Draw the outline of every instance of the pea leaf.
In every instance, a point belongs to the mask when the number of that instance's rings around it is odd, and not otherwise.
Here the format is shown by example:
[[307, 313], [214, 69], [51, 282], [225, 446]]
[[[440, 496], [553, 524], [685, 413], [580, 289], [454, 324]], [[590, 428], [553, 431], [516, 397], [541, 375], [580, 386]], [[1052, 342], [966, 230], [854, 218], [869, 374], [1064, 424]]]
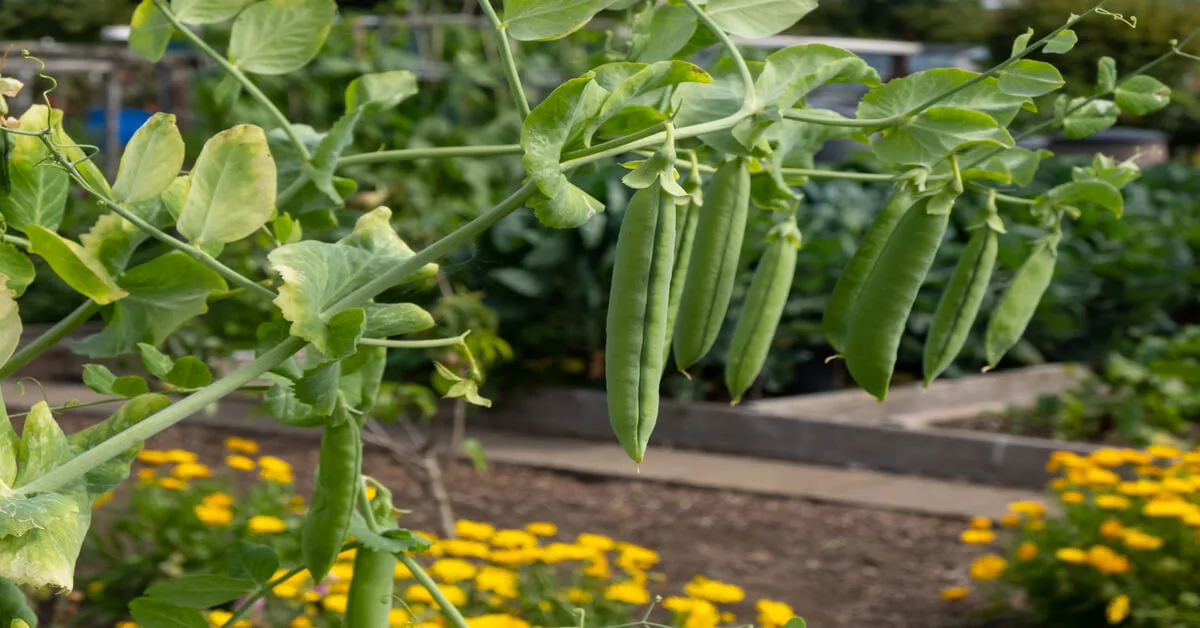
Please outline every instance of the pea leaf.
[[696, 16], [685, 6], [662, 3], [641, 14], [635, 23], [629, 59], [637, 62], [648, 63], [670, 59], [682, 50], [690, 41], [698, 26]]
[[[170, 405], [170, 399], [160, 394], [145, 394], [129, 400], [108, 418], [68, 437], [68, 441], [75, 456], [88, 450], [120, 433]], [[85, 474], [89, 502], [118, 486], [130, 476], [130, 466], [143, 446], [139, 443]]]
[[378, 304], [371, 303], [365, 307], [366, 319], [366, 326], [364, 330], [364, 336], [370, 338], [382, 338], [419, 332], [432, 328], [435, 324], [434, 318], [426, 310], [415, 304], [410, 303]]
[[271, 373], [267, 373], [264, 377], [274, 382], [265, 394], [263, 407], [270, 415], [286, 425], [297, 427], [316, 427], [322, 425], [325, 419], [325, 415], [320, 414], [310, 405], [299, 400], [295, 388], [295, 383], [292, 379]]
[[1171, 95], [1171, 89], [1159, 80], [1147, 75], [1139, 75], [1128, 78], [1115, 86], [1114, 99], [1117, 105], [1121, 110], [1137, 115], [1144, 115], [1166, 107], [1170, 103]]
[[[1078, 110], [1061, 119], [1065, 137], [1069, 139], [1083, 139], [1112, 127], [1117, 121], [1120, 111], [1111, 100], [1095, 100], [1083, 106]], [[1080, 97], [1065, 101], [1065, 110], [1068, 111], [1080, 105], [1085, 99]]]
[[756, 80], [756, 91], [764, 102], [781, 110], [789, 109], [805, 98], [811, 90], [828, 83], [857, 83], [876, 88], [880, 83], [877, 71], [859, 57], [843, 49], [821, 44], [807, 44], [782, 49], [768, 55], [762, 72]]
[[1117, 68], [1115, 60], [1111, 57], [1105, 56], [1098, 61], [1098, 67], [1097, 82], [1095, 94], [1104, 94], [1115, 90], [1117, 79]]
[[1042, 51], [1047, 54], [1064, 54], [1072, 50], [1078, 41], [1078, 36], [1072, 29], [1064, 29], [1047, 42]]
[[886, 162], [895, 163], [933, 165], [954, 152], [968, 146], [982, 144], [997, 146], [1013, 146], [1013, 140], [1006, 130], [1000, 127], [994, 119], [981, 112], [955, 107], [935, 107], [927, 110], [904, 125], [887, 129], [872, 144], [877, 156]]
[[159, 112], [154, 114], [134, 134], [128, 143], [122, 156], [117, 177], [112, 189], [114, 199], [123, 203], [133, 203], [156, 197], [175, 181], [183, 165], [185, 146], [176, 124], [174, 115]]
[[375, 551], [390, 553], [410, 552], [415, 553], [423, 552], [430, 546], [429, 542], [406, 529], [395, 529], [382, 532], [375, 532], [370, 530], [360, 514], [356, 511], [352, 516], [349, 534], [365, 546]]
[[[38, 137], [19, 135], [13, 138], [13, 146], [10, 153], [9, 171], [11, 179], [11, 192], [7, 195], [0, 195], [0, 212], [8, 225], [24, 232], [29, 225], [39, 225], [56, 232], [62, 219], [67, 198], [69, 179], [67, 173], [50, 161], [50, 153]], [[50, 115], [45, 106], [35, 104], [21, 116], [19, 130], [35, 131], [47, 128], [47, 116]], [[55, 110], [51, 124], [57, 124], [61, 119], [61, 113]]]
[[1125, 186], [1139, 177], [1141, 173], [1140, 169], [1132, 158], [1118, 163], [1112, 157], [1098, 153], [1093, 158], [1092, 165], [1084, 167], [1073, 167], [1072, 172], [1072, 180], [1079, 181], [1097, 179], [1108, 183], [1119, 189]]
[[234, 21], [230, 37], [229, 54], [230, 60], [241, 69], [253, 73], [273, 75], [286, 74], [299, 70], [316, 56], [329, 32], [337, 10], [337, 4], [331, 0], [262, 0], [247, 7]]
[[139, 597], [129, 603], [130, 612], [140, 628], [209, 628], [210, 624], [199, 610], [178, 605], [162, 600], [149, 597]]
[[220, 275], [181, 252], [173, 251], [129, 270], [121, 276], [119, 283], [128, 296], [117, 303], [106, 315], [106, 325], [102, 331], [74, 343], [73, 350], [93, 358], [110, 357], [135, 350], [139, 341], [158, 346], [188, 320], [207, 311], [206, 300], [211, 293], [227, 290], [227, 286]]
[[343, 198], [334, 185], [334, 176], [339, 156], [353, 143], [353, 131], [363, 113], [363, 108], [356, 108], [348, 111], [338, 119], [330, 130], [317, 145], [313, 160], [313, 182], [317, 188], [331, 200], [336, 208], [343, 204]]
[[[1041, 160], [1053, 154], [1043, 149], [1031, 150], [1018, 146], [1014, 146], [990, 157], [985, 161], [962, 172], [964, 179], [986, 179], [1007, 184], [1026, 185], [1032, 182]], [[976, 150], [968, 151], [961, 160], [965, 163], [973, 162], [975, 157], [985, 152], [993, 152], [991, 147], [982, 147]], [[950, 169], [948, 166], [942, 170], [949, 175]]]
[[201, 360], [193, 356], [185, 356], [177, 360], [171, 370], [167, 374], [164, 380], [172, 385], [184, 389], [197, 389], [208, 385], [212, 380], [212, 375], [208, 366]]
[[193, 243], [206, 249], [216, 251], [224, 244], [239, 240], [253, 233], [268, 220], [274, 208], [276, 184], [275, 166], [262, 128], [250, 125], [239, 125], [216, 134], [206, 142], [190, 175], [190, 185], [177, 226], [180, 233]]
[[359, 412], [368, 412], [373, 408], [378, 394], [387, 360], [386, 348], [371, 346], [360, 346], [354, 354], [339, 362], [337, 386], [338, 391], [349, 407]]
[[616, 86], [604, 101], [598, 113], [588, 122], [583, 135], [584, 143], [589, 144], [596, 131], [607, 121], [623, 110], [626, 106], [640, 104], [648, 97], [655, 97], [663, 88], [684, 83], [711, 83], [712, 79], [704, 70], [688, 62], [676, 60], [669, 60], [654, 63], [646, 66]]
[[170, 6], [172, 11], [180, 21], [190, 24], [206, 24], [224, 21], [236, 15], [250, 0], [172, 0]]
[[149, 62], [156, 63], [162, 59], [169, 44], [173, 31], [173, 26], [164, 13], [158, 9], [153, 0], [142, 0], [131, 17], [129, 40], [129, 46], [132, 52]]
[[149, 388], [145, 379], [139, 376], [132, 375], [118, 376], [113, 382], [112, 387], [112, 392], [123, 397], [131, 398], [149, 393]]
[[26, 498], [0, 496], [0, 537], [15, 537], [24, 535], [32, 530], [44, 530], [56, 520], [67, 518], [77, 511], [77, 506], [72, 500], [56, 493], [39, 493]]
[[1052, 92], [1062, 87], [1066, 83], [1056, 67], [1048, 63], [1026, 59], [1021, 59], [1001, 72], [998, 79], [997, 87], [1006, 94], [1015, 96], [1036, 97]]
[[279, 558], [274, 549], [268, 546], [241, 540], [229, 550], [228, 561], [230, 575], [236, 578], [247, 578], [261, 585], [267, 583], [272, 577], [279, 565]]
[[[150, 236], [120, 215], [113, 213], [106, 213], [100, 217], [87, 233], [80, 236], [80, 242], [85, 250], [94, 258], [98, 260], [110, 274], [115, 275], [124, 270], [136, 248]], [[174, 221], [165, 202], [159, 197], [127, 205], [126, 210], [160, 229], [166, 228]]]
[[353, 80], [345, 91], [345, 108], [347, 112], [363, 107], [370, 107], [381, 110], [390, 110], [419, 91], [415, 75], [408, 71], [389, 71], [377, 73], [365, 74]]
[[82, 376], [85, 385], [92, 390], [101, 394], [115, 394], [113, 391], [113, 385], [116, 379], [116, 375], [106, 366], [97, 364], [84, 364]]
[[128, 295], [126, 291], [116, 283], [101, 263], [88, 251], [78, 244], [38, 225], [28, 225], [26, 231], [31, 243], [31, 251], [44, 259], [61, 279], [77, 291], [102, 305], [114, 302]]
[[1053, 205], [1072, 205], [1083, 202], [1097, 205], [1113, 212], [1118, 219], [1123, 214], [1123, 198], [1119, 189], [1108, 182], [1094, 179], [1074, 181], [1057, 186], [1048, 191], [1043, 197], [1045, 201]]
[[1034, 28], [1027, 28], [1026, 32], [1020, 35], [1015, 38], [1011, 49], [1010, 58], [1015, 57], [1024, 51], [1028, 46], [1034, 33]]
[[[904, 113], [921, 105], [935, 95], [947, 92], [975, 78], [978, 73], [956, 68], [935, 68], [892, 80], [881, 87], [871, 91], [861, 100], [857, 113], [858, 118], [880, 118]], [[950, 97], [938, 103], [938, 106], [963, 108], [984, 113], [992, 117], [1002, 126], [1007, 126], [1030, 100], [1026, 97], [1005, 94], [999, 90], [997, 79], [990, 77], [970, 87], [960, 90]]]
[[14, 246], [5, 242], [0, 242], [0, 273], [6, 281], [6, 287], [13, 297], [20, 297], [35, 278], [35, 270], [27, 255]]
[[[714, 81], [709, 84], [689, 83], [683, 84], [676, 88], [671, 108], [676, 111], [675, 122], [676, 126], [686, 126], [720, 118], [733, 114], [740, 109], [744, 96], [744, 88], [739, 75], [732, 63], [720, 63], [709, 72]], [[749, 150], [736, 139], [731, 131], [725, 130], [699, 136], [703, 142], [717, 150], [732, 155], [749, 155]], [[752, 73], [761, 66], [751, 65]]]
[[[360, 217], [351, 233], [336, 243], [305, 241], [276, 248], [267, 256], [272, 268], [284, 281], [275, 302], [291, 325], [290, 333], [312, 342], [321, 352], [331, 354], [337, 345], [329, 307], [360, 286], [386, 272], [393, 266], [412, 256], [413, 252], [399, 237], [389, 224], [391, 210], [385, 207], [380, 207]], [[431, 276], [438, 267], [430, 263], [407, 280]]]
[[502, 25], [510, 36], [520, 41], [531, 41], [555, 39], [569, 34], [585, 25], [594, 15], [614, 2], [614, 0], [508, 0], [504, 5]]
[[140, 353], [142, 363], [145, 370], [156, 378], [163, 379], [174, 365], [174, 360], [170, 357], [152, 345], [145, 343], [138, 343], [137, 347]]
[[777, 34], [789, 28], [818, 6], [818, 0], [709, 0], [705, 9], [712, 20], [725, 31], [741, 37], [764, 37]]
[[155, 583], [146, 590], [145, 594], [154, 598], [189, 608], [202, 609], [220, 605], [252, 592], [257, 588], [253, 580], [213, 574], [181, 576]]
[[[7, 291], [0, 291], [0, 365], [5, 364], [12, 355], [20, 341], [23, 327], [20, 317], [17, 303]], [[2, 407], [0, 407], [0, 414], [4, 413]], [[0, 406], [4, 403], [0, 398]]]

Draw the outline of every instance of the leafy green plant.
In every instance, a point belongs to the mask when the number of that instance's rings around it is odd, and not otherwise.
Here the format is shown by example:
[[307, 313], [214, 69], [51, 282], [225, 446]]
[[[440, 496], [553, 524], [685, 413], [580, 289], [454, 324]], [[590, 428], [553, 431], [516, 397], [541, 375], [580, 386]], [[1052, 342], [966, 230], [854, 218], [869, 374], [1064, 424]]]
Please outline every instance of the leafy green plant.
[[[1064, 224], [1093, 211], [1123, 212], [1122, 188], [1138, 176], [1136, 165], [1100, 159], [1044, 192], [1026, 198], [1000, 186], [1029, 182], [1043, 154], [1018, 147], [1007, 127], [1038, 98], [1063, 86], [1054, 66], [1026, 58], [1035, 51], [1066, 53], [1077, 39], [1072, 26], [1104, 12], [1093, 7], [1035, 41], [1020, 35], [1009, 58], [984, 74], [944, 68], [882, 83], [868, 64], [844, 50], [816, 44], [778, 50], [761, 62], [748, 62], [730, 37], [760, 37], [783, 31], [816, 7], [812, 0], [759, 2], [687, 0], [672, 20], [694, 21], [719, 41], [724, 55], [706, 69], [682, 59], [693, 54], [692, 36], [663, 38], [645, 25], [662, 6], [629, 7], [642, 22], [619, 47], [631, 60], [602, 63], [561, 84], [531, 107], [509, 41], [555, 39], [569, 34], [612, 3], [509, 2], [502, 15], [480, 3], [499, 35], [510, 93], [523, 117], [516, 147], [450, 146], [349, 154], [355, 131], [414, 94], [414, 76], [395, 70], [359, 75], [343, 91], [343, 112], [324, 133], [293, 123], [257, 85], [256, 78], [296, 73], [317, 56], [338, 12], [332, 0], [143, 0], [133, 18], [131, 47], [146, 58], [160, 58], [173, 31], [210, 58], [263, 113], [263, 125], [238, 123], [206, 139], [184, 176], [188, 147], [170, 114], [157, 114], [129, 141], [116, 181], [108, 181], [48, 104], [38, 104], [3, 126], [10, 186], [0, 209], [13, 233], [4, 233], [6, 293], [0, 293], [0, 373], [9, 374], [100, 312], [106, 325], [74, 348], [93, 358], [138, 354], [151, 380], [89, 366], [86, 383], [123, 407], [100, 424], [66, 436], [44, 402], [33, 407], [19, 437], [7, 421], [0, 433], [0, 576], [28, 588], [70, 589], [94, 500], [123, 482], [143, 441], [237, 390], [262, 391], [266, 410], [282, 423], [322, 433], [313, 496], [299, 529], [300, 560], [275, 578], [235, 563], [223, 574], [195, 574], [156, 582], [128, 606], [142, 627], [205, 625], [204, 611], [239, 600], [221, 624], [235, 626], [267, 592], [304, 571], [319, 582], [335, 567], [343, 550], [356, 550], [344, 608], [347, 626], [382, 626], [394, 612], [390, 589], [397, 563], [406, 567], [450, 625], [469, 628], [456, 604], [414, 557], [429, 549], [428, 541], [399, 526], [390, 493], [361, 471], [363, 435], [372, 423], [388, 352], [454, 348], [459, 359], [433, 364], [444, 396], [484, 407], [483, 372], [465, 336], [410, 338], [437, 325], [430, 312], [392, 291], [439, 276], [438, 261], [462, 249], [500, 221], [527, 206], [544, 228], [581, 229], [606, 209], [575, 171], [627, 154], [622, 185], [631, 191], [617, 239], [603, 358], [613, 431], [634, 461], [643, 460], [657, 417], [667, 346], [671, 276], [675, 268], [677, 206], [724, 212], [713, 199], [742, 199], [694, 182], [733, 156], [749, 177], [755, 220], [730, 220], [729, 230], [748, 231], [763, 254], [739, 320], [729, 384], [735, 399], [761, 369], [795, 269], [802, 196], [792, 187], [817, 177], [892, 182], [895, 193], [913, 201], [896, 221], [886, 214], [875, 231], [881, 247], [860, 247], [834, 291], [852, 296], [824, 312], [826, 335], [858, 382], [881, 400], [886, 396], [911, 312], [960, 198], [982, 196], [988, 211], [970, 226], [1006, 234], [1004, 205], [1025, 208], [1036, 227], [1033, 280], [1010, 281], [1001, 311], [988, 322], [988, 362], [994, 366], [1021, 335], [1046, 287]], [[526, 177], [516, 191], [417, 252], [398, 235], [387, 206], [345, 209], [358, 184], [344, 169], [362, 160], [408, 161], [478, 155], [480, 151], [519, 154]], [[259, 314], [255, 359], [218, 374], [194, 356], [175, 357], [159, 349], [185, 323], [205, 313], [210, 299], [252, 300]], [[1055, 117], [1025, 132], [1060, 126], [1074, 138], [1109, 127], [1120, 109], [1148, 112], [1168, 105], [1169, 88], [1137, 71], [1121, 78], [1109, 67], [1091, 97], [1055, 101]], [[17, 352], [21, 323], [15, 298], [32, 275], [28, 254], [37, 255], [87, 302]], [[825, 141], [841, 136], [868, 141], [884, 172], [843, 173], [812, 168], [812, 157]], [[62, 234], [58, 188], [72, 183], [97, 201], [105, 211], [78, 241]], [[870, 88], [854, 118], [807, 106], [807, 93], [826, 83], [855, 83]], [[730, 303], [734, 291], [719, 289], [676, 313], [676, 329]], [[230, 21], [228, 44], [222, 53], [189, 26]], [[135, 250], [153, 240], [158, 255], [130, 266]], [[234, 267], [221, 260], [237, 246], [256, 247]], [[1171, 44], [1162, 59], [1180, 56], [1191, 38]], [[965, 314], [954, 328], [974, 326]]]

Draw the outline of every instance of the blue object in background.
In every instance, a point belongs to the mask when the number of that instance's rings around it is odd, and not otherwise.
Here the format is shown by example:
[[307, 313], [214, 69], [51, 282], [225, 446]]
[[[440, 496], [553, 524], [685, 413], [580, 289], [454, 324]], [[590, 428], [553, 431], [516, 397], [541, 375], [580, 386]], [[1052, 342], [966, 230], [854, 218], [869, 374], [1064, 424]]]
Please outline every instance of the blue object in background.
[[[153, 112], [139, 109], [122, 109], [118, 117], [118, 136], [121, 146], [125, 145], [136, 131], [150, 118]], [[106, 116], [104, 107], [94, 107], [89, 110], [85, 123], [85, 130], [88, 135], [98, 138], [103, 142], [106, 137]]]

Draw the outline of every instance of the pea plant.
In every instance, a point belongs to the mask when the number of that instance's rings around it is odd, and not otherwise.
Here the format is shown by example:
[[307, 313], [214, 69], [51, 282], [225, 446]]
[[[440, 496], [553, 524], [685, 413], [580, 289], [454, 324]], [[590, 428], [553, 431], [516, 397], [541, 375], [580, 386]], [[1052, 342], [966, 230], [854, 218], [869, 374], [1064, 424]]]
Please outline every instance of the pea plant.
[[[44, 401], [28, 412], [19, 437], [6, 414], [0, 432], [0, 576], [7, 581], [0, 620], [13, 627], [37, 624], [15, 589], [69, 591], [94, 500], [125, 480], [143, 441], [238, 390], [261, 391], [266, 410], [283, 424], [322, 430], [314, 493], [300, 535], [303, 559], [282, 578], [307, 570], [318, 583], [348, 546], [358, 549], [345, 618], [348, 627], [385, 626], [393, 603], [392, 575], [398, 560], [414, 573], [456, 628], [467, 624], [413, 559], [426, 542], [398, 526], [390, 493], [362, 473], [363, 429], [377, 399], [387, 352], [455, 348], [463, 358], [436, 367], [450, 397], [487, 407], [478, 389], [483, 375], [461, 337], [401, 339], [434, 326], [434, 317], [417, 305], [385, 299], [390, 289], [437, 273], [437, 259], [464, 246], [506, 216], [529, 207], [546, 229], [580, 229], [606, 207], [571, 181], [573, 174], [627, 155], [623, 183], [633, 191], [622, 218], [607, 325], [606, 375], [609, 411], [615, 435], [634, 461], [641, 462], [657, 418], [660, 381], [670, 356], [684, 372], [711, 350], [729, 305], [751, 205], [774, 221], [734, 334], [726, 378], [733, 399], [741, 399], [763, 366], [792, 281], [801, 235], [794, 220], [803, 200], [793, 187], [813, 178], [845, 177], [890, 183], [895, 188], [837, 285], [824, 320], [824, 332], [858, 384], [882, 401], [887, 392], [902, 331], [957, 203], [965, 194], [983, 195], [987, 206], [937, 308], [924, 355], [927, 384], [951, 364], [977, 318], [1006, 226], [1001, 206], [1024, 212], [1045, 230], [987, 322], [987, 355], [993, 367], [1018, 340], [1052, 276], [1061, 223], [1086, 211], [1122, 211], [1121, 187], [1139, 175], [1136, 164], [1100, 157], [1036, 199], [1005, 193], [1031, 180], [1045, 154], [1016, 145], [1028, 135], [1058, 128], [1074, 139], [1110, 128], [1122, 112], [1141, 115], [1167, 106], [1171, 90], [1146, 72], [1184, 49], [1196, 34], [1170, 44], [1160, 58], [1119, 78], [1114, 59], [1101, 58], [1092, 96], [1052, 98], [1065, 83], [1052, 64], [1027, 58], [1033, 53], [1066, 54], [1078, 39], [1072, 27], [1083, 19], [1130, 19], [1093, 6], [1034, 42], [1032, 30], [1016, 37], [1010, 57], [984, 73], [946, 67], [883, 82], [872, 67], [846, 50], [816, 43], [785, 48], [756, 63], [745, 60], [731, 37], [764, 37], [787, 29], [816, 7], [817, 0], [685, 0], [661, 4], [636, 0], [511, 0], [499, 15], [487, 0], [479, 4], [498, 34], [509, 92], [525, 118], [517, 144], [412, 148], [346, 155], [357, 127], [417, 92], [415, 76], [402, 70], [361, 75], [347, 86], [343, 116], [323, 134], [291, 121], [256, 86], [253, 76], [296, 73], [317, 55], [338, 11], [331, 0], [143, 0], [133, 15], [130, 46], [149, 61], [159, 60], [177, 33], [226, 72], [228, 89], [249, 95], [275, 123], [273, 129], [240, 124], [212, 136], [184, 175], [185, 146], [172, 114], [157, 113], [129, 140], [112, 183], [93, 164], [94, 149], [73, 142], [48, 99], [3, 122], [0, 199], [5, 228], [0, 246], [0, 352], [7, 377], [100, 312], [105, 326], [72, 347], [92, 359], [137, 354], [159, 393], [142, 377], [88, 364], [83, 381], [121, 407], [101, 423], [66, 436]], [[421, 251], [413, 251], [392, 228], [387, 206], [367, 211], [336, 242], [306, 237], [335, 220], [357, 183], [337, 174], [344, 165], [520, 154], [528, 177], [511, 195]], [[129, 607], [140, 626], [206, 626], [201, 610], [232, 604], [231, 627], [275, 584], [279, 558], [267, 548], [241, 545], [229, 555], [229, 573], [186, 576], [154, 585]], [[568, 36], [604, 9], [623, 10], [633, 19], [628, 34], [609, 38], [609, 61], [561, 84], [535, 107], [527, 101], [511, 43]], [[259, 323], [256, 358], [216, 378], [202, 360], [163, 353], [163, 342], [216, 299], [263, 299], [273, 314]], [[18, 299], [34, 278], [32, 254], [88, 300], [20, 351]], [[863, 141], [887, 168], [881, 173], [848, 173], [814, 168], [813, 154], [834, 138]], [[94, 199], [102, 213], [78, 242], [57, 232], [72, 184]], [[854, 118], [808, 105], [810, 91], [837, 82], [868, 87]], [[257, 277], [237, 272], [220, 259], [226, 246], [258, 235]], [[217, 51], [191, 27], [231, 22], [227, 51]], [[1051, 113], [1015, 137], [1009, 129], [1023, 111], [1036, 111], [1035, 100]], [[716, 43], [724, 53], [706, 69], [684, 59]], [[2, 78], [0, 92], [11, 97], [24, 86]], [[149, 249], [166, 251], [135, 265]]]

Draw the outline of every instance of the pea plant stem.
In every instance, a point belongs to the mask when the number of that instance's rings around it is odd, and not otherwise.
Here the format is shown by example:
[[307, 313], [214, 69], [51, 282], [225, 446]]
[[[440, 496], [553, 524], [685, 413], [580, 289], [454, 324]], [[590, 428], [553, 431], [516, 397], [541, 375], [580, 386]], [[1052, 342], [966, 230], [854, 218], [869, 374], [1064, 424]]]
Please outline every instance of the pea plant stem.
[[479, 5], [496, 32], [502, 63], [512, 96], [523, 118], [528, 116], [531, 110], [528, 100], [523, 88], [520, 76], [513, 54], [506, 28], [499, 18], [489, 0], [478, 0]]
[[907, 173], [896, 173], [892, 174], [880, 173], [846, 172], [833, 170], [790, 168], [779, 168], [780, 174], [786, 177], [832, 178], [849, 180], [890, 182], [905, 178]]
[[[117, 396], [86, 402], [50, 407], [49, 410], [53, 413], [67, 410], [117, 403], [128, 400], [128, 398]], [[8, 415], [13, 418], [27, 415], [29, 412], [21, 412]]]
[[719, 25], [693, 0], [683, 0], [685, 4], [697, 17], [717, 38], [730, 55], [737, 68], [744, 87], [744, 96], [742, 111], [750, 113], [756, 112], [759, 106], [753, 77], [745, 60], [736, 45]]
[[276, 578], [269, 581], [247, 598], [234, 610], [232, 614], [221, 626], [221, 628], [231, 628], [244, 616], [250, 611], [255, 603], [264, 596], [276, 586], [292, 577], [306, 570], [304, 566], [297, 566]]
[[25, 238], [7, 233], [0, 234], [0, 238], [6, 243], [21, 247], [28, 251], [31, 247], [31, 243]]
[[359, 154], [342, 157], [338, 161], [338, 168], [357, 165], [409, 161], [423, 159], [467, 157], [489, 157], [509, 155], [520, 155], [523, 151], [519, 144], [505, 144], [499, 145], [455, 146], [386, 150]]
[[463, 343], [467, 335], [466, 333], [455, 337], [420, 340], [397, 340], [364, 338], [360, 340], [360, 344], [402, 349], [419, 349], [455, 346]]
[[414, 559], [406, 553], [399, 553], [398, 557], [401, 563], [405, 565], [413, 575], [414, 579], [428, 591], [441, 610], [445, 618], [456, 628], [467, 628], [467, 623], [456, 607], [448, 601], [432, 579]]
[[818, 124], [826, 126], [856, 127], [865, 128], [875, 128], [895, 126], [904, 119], [904, 115], [891, 116], [886, 118], [844, 118], [820, 115], [811, 113], [811, 111], [802, 109], [791, 109], [783, 113], [784, 117], [788, 119]]
[[44, 332], [30, 343], [16, 352], [10, 358], [0, 369], [0, 379], [6, 378], [16, 372], [42, 353], [52, 347], [101, 310], [101, 306], [95, 302], [89, 299], [49, 329]]
[[306, 163], [311, 160], [311, 153], [293, 128], [289, 120], [281, 111], [240, 69], [211, 47], [199, 36], [182, 23], [170, 9], [165, 0], [153, 0], [156, 6], [173, 26], [200, 51], [211, 59], [242, 85], [247, 92], [262, 105], [283, 130]]

